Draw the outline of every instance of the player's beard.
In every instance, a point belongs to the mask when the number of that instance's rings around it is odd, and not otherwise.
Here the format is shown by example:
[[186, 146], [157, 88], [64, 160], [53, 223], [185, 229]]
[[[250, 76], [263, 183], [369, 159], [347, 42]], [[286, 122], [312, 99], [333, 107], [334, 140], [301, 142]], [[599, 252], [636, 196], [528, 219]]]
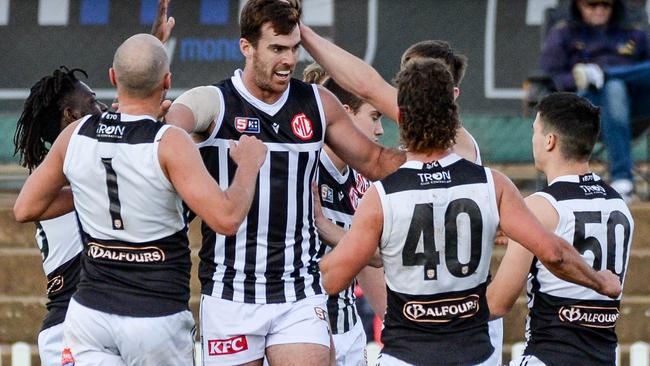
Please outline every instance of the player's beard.
[[283, 93], [286, 89], [287, 85], [279, 86], [274, 86], [273, 82], [274, 74], [273, 68], [261, 59], [256, 52], [252, 57], [253, 63], [254, 79], [257, 87], [261, 90], [265, 92], [274, 93]]

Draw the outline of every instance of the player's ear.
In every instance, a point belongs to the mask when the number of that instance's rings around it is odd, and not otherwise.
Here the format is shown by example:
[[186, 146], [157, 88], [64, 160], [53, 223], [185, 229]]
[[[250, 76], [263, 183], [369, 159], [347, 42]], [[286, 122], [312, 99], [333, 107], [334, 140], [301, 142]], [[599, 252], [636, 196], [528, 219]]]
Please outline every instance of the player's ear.
[[455, 100], [459, 97], [460, 93], [460, 89], [459, 87], [455, 87], [453, 88], [454, 100]]
[[171, 87], [171, 72], [167, 72], [164, 77], [163, 84], [163, 86], [165, 90], [169, 90]]
[[347, 113], [351, 113], [352, 111], [352, 110], [349, 105], [345, 104], [343, 104], [343, 107]]
[[247, 58], [252, 56], [253, 46], [248, 40], [244, 38], [240, 38], [240, 50], [246, 59]]
[[78, 111], [77, 111], [73, 108], [69, 106], [67, 106], [63, 109], [61, 125], [61, 129], [65, 128], [66, 126], [80, 118]]
[[113, 86], [117, 86], [116, 78], [115, 73], [115, 71], [113, 67], [109, 68], [109, 78]]
[[558, 144], [557, 135], [556, 135], [552, 133], [548, 133], [545, 137], [545, 147], [546, 151], [550, 151], [554, 149], [557, 145]]

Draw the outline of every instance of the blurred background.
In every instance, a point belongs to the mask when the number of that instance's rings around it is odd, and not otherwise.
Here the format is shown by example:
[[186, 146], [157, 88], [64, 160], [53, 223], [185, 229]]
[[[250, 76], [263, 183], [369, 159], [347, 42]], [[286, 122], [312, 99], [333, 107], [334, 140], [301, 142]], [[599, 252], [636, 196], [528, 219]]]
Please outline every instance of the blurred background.
[[[484, 164], [501, 169], [526, 192], [543, 187], [544, 179], [533, 169], [530, 142], [533, 116], [523, 116], [522, 99], [526, 94], [522, 83], [537, 67], [542, 41], [542, 31], [546, 12], [565, 1], [559, 0], [303, 0], [303, 21], [320, 33], [372, 65], [389, 81], [398, 71], [401, 53], [411, 44], [426, 39], [441, 39], [449, 41], [455, 52], [465, 54], [470, 61], [459, 99], [463, 122], [479, 143]], [[16, 225], [10, 210], [16, 194], [27, 174], [17, 163], [12, 140], [17, 120], [30, 86], [62, 65], [87, 70], [89, 77], [87, 82], [104, 102], [110, 103], [115, 95], [107, 76], [115, 48], [133, 33], [149, 32], [156, 13], [157, 0], [0, 0], [0, 361], [9, 364], [10, 346], [20, 340], [34, 346], [45, 308], [45, 282], [34, 237], [34, 225]], [[172, 0], [169, 13], [177, 20], [167, 49], [172, 59], [173, 87], [168, 96], [172, 98], [194, 86], [215, 83], [231, 75], [234, 69], [243, 67], [243, 58], [239, 50], [238, 13], [245, 0]], [[639, 199], [632, 205], [637, 227], [619, 328], [623, 364], [627, 364], [630, 345], [637, 341], [650, 342], [650, 289], [646, 280], [650, 275], [647, 260], [650, 256], [650, 208], [647, 204], [647, 184], [642, 175], [636, 179]], [[506, 321], [505, 360], [509, 359], [510, 345], [523, 339], [525, 301], [522, 297], [513, 313]], [[637, 169], [647, 177], [649, 144], [647, 133], [634, 141], [633, 154]], [[395, 124], [385, 119], [382, 143], [393, 146], [398, 143]], [[650, 6], [645, 0], [627, 0], [627, 4], [642, 12], [647, 25], [647, 10]], [[596, 156], [595, 172], [606, 174], [602, 156]], [[303, 51], [296, 77], [310, 60]], [[193, 248], [198, 249], [199, 240], [194, 229]], [[496, 249], [494, 265], [504, 252]], [[197, 283], [193, 282], [193, 293], [197, 293]], [[194, 296], [192, 308], [198, 307]]]

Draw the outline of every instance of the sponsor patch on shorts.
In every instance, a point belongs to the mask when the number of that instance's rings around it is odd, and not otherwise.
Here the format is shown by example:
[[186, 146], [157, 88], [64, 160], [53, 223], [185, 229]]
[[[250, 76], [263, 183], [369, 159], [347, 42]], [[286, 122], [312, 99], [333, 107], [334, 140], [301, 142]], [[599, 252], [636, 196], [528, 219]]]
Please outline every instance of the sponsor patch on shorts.
[[208, 340], [208, 356], [218, 356], [234, 354], [248, 350], [248, 345], [246, 336], [242, 335], [222, 340]]
[[314, 307], [314, 310], [318, 318], [325, 321], [328, 321], [328, 316], [327, 311], [320, 307]]

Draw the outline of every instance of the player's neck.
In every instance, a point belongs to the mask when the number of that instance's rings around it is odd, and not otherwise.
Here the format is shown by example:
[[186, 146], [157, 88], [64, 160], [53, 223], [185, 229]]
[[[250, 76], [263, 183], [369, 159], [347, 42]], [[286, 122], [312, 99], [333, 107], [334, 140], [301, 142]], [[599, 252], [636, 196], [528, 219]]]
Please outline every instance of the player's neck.
[[428, 152], [417, 153], [413, 152], [407, 152], [407, 160], [414, 160], [424, 162], [438, 161], [452, 153], [450, 149], [445, 150], [435, 150]]
[[344, 174], [347, 169], [347, 164], [332, 151], [329, 147], [330, 146], [325, 145], [324, 150], [330, 160], [336, 168], [341, 174]]
[[547, 178], [547, 181], [550, 182], [557, 178], [557, 177], [569, 175], [583, 175], [589, 173], [591, 170], [588, 162], [582, 162], [570, 161], [562, 159], [558, 159], [555, 163], [550, 163], [543, 170]]
[[144, 99], [131, 97], [126, 95], [118, 95], [119, 105], [117, 111], [119, 113], [123, 113], [133, 115], [148, 115], [157, 118], [160, 113], [161, 98], [159, 95]]

